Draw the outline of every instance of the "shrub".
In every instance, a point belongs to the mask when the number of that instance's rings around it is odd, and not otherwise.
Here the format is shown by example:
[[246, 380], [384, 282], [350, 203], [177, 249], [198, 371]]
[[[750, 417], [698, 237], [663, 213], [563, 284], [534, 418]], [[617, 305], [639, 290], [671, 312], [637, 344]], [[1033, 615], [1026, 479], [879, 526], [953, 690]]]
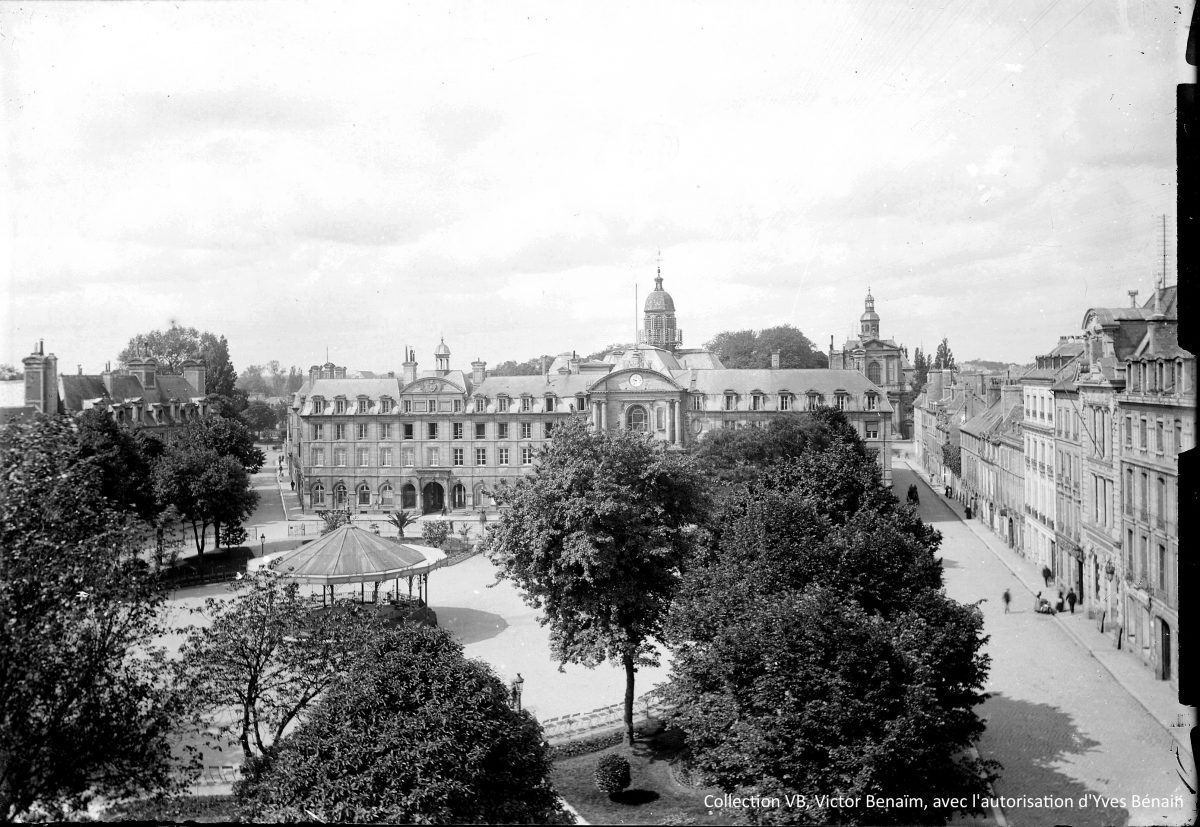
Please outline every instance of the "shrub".
[[594, 779], [597, 789], [611, 796], [622, 791], [631, 784], [630, 767], [628, 759], [614, 753], [610, 753], [599, 760], [594, 774]]
[[431, 546], [440, 547], [449, 538], [450, 528], [448, 523], [444, 521], [428, 521], [423, 523], [422, 528], [422, 536], [424, 543]]

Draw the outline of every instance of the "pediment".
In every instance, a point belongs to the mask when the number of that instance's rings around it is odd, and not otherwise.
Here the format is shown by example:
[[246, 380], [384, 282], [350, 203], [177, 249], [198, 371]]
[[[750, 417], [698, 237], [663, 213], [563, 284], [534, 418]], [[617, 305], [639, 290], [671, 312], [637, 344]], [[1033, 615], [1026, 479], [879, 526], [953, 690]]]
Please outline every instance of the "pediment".
[[402, 388], [401, 394], [423, 394], [448, 393], [463, 394], [464, 390], [443, 377], [422, 377]]
[[608, 374], [598, 380], [589, 388], [589, 392], [632, 393], [679, 392], [683, 390], [673, 379], [654, 370], [643, 368], [627, 368]]

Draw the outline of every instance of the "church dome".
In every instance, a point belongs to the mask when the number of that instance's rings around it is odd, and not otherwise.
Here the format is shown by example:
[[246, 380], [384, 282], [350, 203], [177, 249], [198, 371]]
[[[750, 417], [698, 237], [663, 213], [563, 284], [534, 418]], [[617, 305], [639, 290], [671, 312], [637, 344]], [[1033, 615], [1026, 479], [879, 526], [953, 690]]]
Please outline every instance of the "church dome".
[[446, 356], [450, 355], [450, 350], [445, 343], [443, 338], [440, 343], [435, 349], [435, 356]]
[[669, 312], [673, 313], [675, 310], [673, 300], [669, 293], [663, 290], [662, 285], [662, 277], [659, 276], [655, 278], [656, 286], [654, 290], [649, 293], [646, 299], [644, 307], [644, 312], [648, 313], [659, 312]]

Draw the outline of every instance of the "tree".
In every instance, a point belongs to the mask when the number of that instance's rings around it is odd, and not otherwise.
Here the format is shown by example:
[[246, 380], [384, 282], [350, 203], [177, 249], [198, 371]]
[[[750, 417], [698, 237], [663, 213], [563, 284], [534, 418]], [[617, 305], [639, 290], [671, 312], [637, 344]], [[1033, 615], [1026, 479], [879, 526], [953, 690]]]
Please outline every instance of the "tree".
[[540, 357], [533, 357], [524, 362], [518, 363], [512, 360], [502, 362], [487, 373], [493, 376], [508, 376], [541, 375], [553, 362], [555, 357], [551, 355], [544, 355]]
[[261, 432], [274, 429], [278, 423], [277, 413], [275, 408], [262, 401], [255, 401], [249, 403], [246, 409], [239, 416], [240, 420], [252, 431]]
[[[831, 440], [808, 439], [794, 455], [773, 459], [723, 500], [714, 518], [712, 538], [685, 572], [666, 627], [673, 653], [672, 676], [665, 690], [673, 722], [684, 731], [694, 767], [723, 789], [761, 795], [821, 794], [830, 789], [849, 797], [915, 795], [925, 797], [983, 794], [995, 765], [966, 757], [965, 752], [984, 729], [973, 708], [982, 701], [988, 665], [979, 609], [955, 603], [943, 594], [940, 561], [934, 556], [941, 536], [895, 500], [854, 431], [837, 427], [838, 411], [823, 413]], [[852, 808], [804, 811], [801, 816], [814, 822], [941, 823], [951, 814], [946, 809], [870, 811]], [[763, 812], [755, 816], [767, 822], [783, 814]]]
[[[373, 608], [349, 601], [337, 602], [332, 609], [315, 611], [299, 594], [298, 586], [263, 570], [232, 584], [233, 598], [208, 598], [203, 611], [212, 623], [190, 629], [177, 668], [177, 685], [191, 697], [197, 728], [215, 727], [218, 740], [239, 745], [246, 756], [263, 756], [280, 737], [347, 668], [349, 663], [381, 628]], [[217, 714], [233, 705], [237, 715]]]
[[236, 382], [237, 388], [248, 394], [258, 393], [264, 395], [270, 395], [270, 387], [264, 376], [264, 367], [260, 365], [248, 365], [238, 376]]
[[780, 350], [780, 367], [807, 369], [828, 367], [828, 357], [815, 349], [813, 344], [798, 328], [785, 324], [756, 332], [752, 330], [728, 331], [718, 334], [704, 346], [716, 353], [727, 368], [770, 368], [772, 351]]
[[921, 348], [917, 347], [914, 352], [913, 366], [914, 371], [911, 383], [912, 389], [915, 394], [920, 394], [927, 381], [927, 377], [930, 366], [930, 360], [928, 356], [922, 352]]
[[84, 455], [78, 422], [68, 417], [40, 417], [0, 429], [0, 818], [61, 819], [66, 810], [83, 808], [91, 796], [118, 797], [171, 787], [172, 764], [170, 734], [181, 709], [162, 668], [162, 654], [153, 647], [154, 638], [164, 631], [159, 616], [163, 598], [155, 575], [140, 557], [140, 533], [129, 515], [104, 495], [100, 463]]
[[194, 447], [212, 449], [222, 456], [232, 457], [250, 473], [255, 473], [261, 470], [266, 460], [264, 452], [255, 445], [253, 436], [244, 423], [236, 419], [216, 418], [206, 418], [190, 422], [184, 432], [181, 442]]
[[93, 408], [82, 413], [78, 418], [78, 437], [81, 449], [81, 457], [89, 459], [98, 471], [100, 491], [114, 506], [131, 512], [144, 522], [151, 523], [158, 517], [159, 509], [154, 490], [153, 464], [164, 451], [164, 445], [158, 437], [142, 429], [136, 430], [118, 423], [105, 410]]
[[135, 335], [118, 356], [119, 361], [127, 362], [135, 356], [154, 357], [158, 363], [158, 374], [180, 374], [185, 360], [204, 360], [206, 367], [206, 386], [203, 393], [232, 397], [237, 376], [229, 359], [228, 344], [224, 336], [219, 337], [208, 331], [202, 333], [195, 328], [183, 327], [173, 322], [167, 330], [157, 330]]
[[172, 506], [180, 517], [191, 525], [198, 555], [203, 556], [206, 545], [208, 527], [214, 527], [214, 537], [219, 540], [221, 525], [240, 524], [255, 510], [259, 495], [251, 488], [249, 475], [241, 463], [231, 456], [223, 456], [213, 449], [181, 441], [169, 446], [156, 466], [154, 475], [156, 496], [162, 507]]
[[518, 585], [527, 604], [542, 611], [541, 623], [550, 625], [552, 653], [559, 661], [594, 666], [605, 660], [620, 662], [626, 671], [625, 726], [630, 744], [633, 740], [632, 710], [636, 666], [657, 663], [663, 620], [690, 549], [690, 529], [705, 514], [706, 494], [701, 475], [687, 459], [666, 452], [662, 444], [635, 432], [593, 433], [578, 418], [556, 427], [553, 441], [541, 451], [535, 471], [510, 488], [498, 488], [493, 497], [506, 507], [488, 537], [488, 554], [503, 576]]
[[826, 447], [836, 441], [854, 441], [855, 433], [845, 418], [829, 407], [821, 407], [810, 411], [785, 415], [768, 420], [765, 428], [719, 429], [708, 431], [695, 447], [693, 452], [702, 468], [722, 482], [747, 482], [758, 477], [769, 467], [782, 460], [799, 457], [812, 450]]
[[24, 374], [21, 369], [7, 363], [0, 363], [0, 380], [18, 380], [24, 378]]
[[948, 340], [944, 337], [938, 346], [932, 365], [932, 369], [936, 370], [945, 369], [952, 369], [956, 367], [955, 361], [951, 350], [948, 345]]
[[427, 521], [422, 524], [422, 541], [428, 545], [440, 548], [446, 541], [450, 534], [450, 523], [443, 521]]
[[404, 510], [394, 510], [388, 518], [388, 522], [397, 528], [400, 538], [403, 539], [407, 527], [417, 521], [417, 515]]
[[303, 722], [262, 759], [250, 762], [246, 779], [234, 786], [242, 819], [253, 821], [318, 821], [375, 823], [567, 823], [568, 819], [549, 781], [551, 765], [539, 723], [527, 712], [510, 707], [506, 688], [485, 663], [464, 658], [461, 645], [445, 630], [405, 625], [372, 637], [343, 678], [335, 683]]

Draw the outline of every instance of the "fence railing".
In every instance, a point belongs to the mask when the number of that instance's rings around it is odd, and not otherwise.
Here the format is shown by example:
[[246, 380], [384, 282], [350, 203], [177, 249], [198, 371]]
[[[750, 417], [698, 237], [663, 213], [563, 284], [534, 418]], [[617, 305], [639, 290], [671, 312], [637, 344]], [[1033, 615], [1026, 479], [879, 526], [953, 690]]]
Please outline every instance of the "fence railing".
[[[622, 702], [584, 712], [555, 717], [541, 721], [546, 739], [552, 744], [597, 734], [604, 731], [620, 728], [624, 722], [624, 703]], [[636, 724], [665, 713], [666, 705], [658, 690], [652, 690], [634, 700], [633, 717]]]

